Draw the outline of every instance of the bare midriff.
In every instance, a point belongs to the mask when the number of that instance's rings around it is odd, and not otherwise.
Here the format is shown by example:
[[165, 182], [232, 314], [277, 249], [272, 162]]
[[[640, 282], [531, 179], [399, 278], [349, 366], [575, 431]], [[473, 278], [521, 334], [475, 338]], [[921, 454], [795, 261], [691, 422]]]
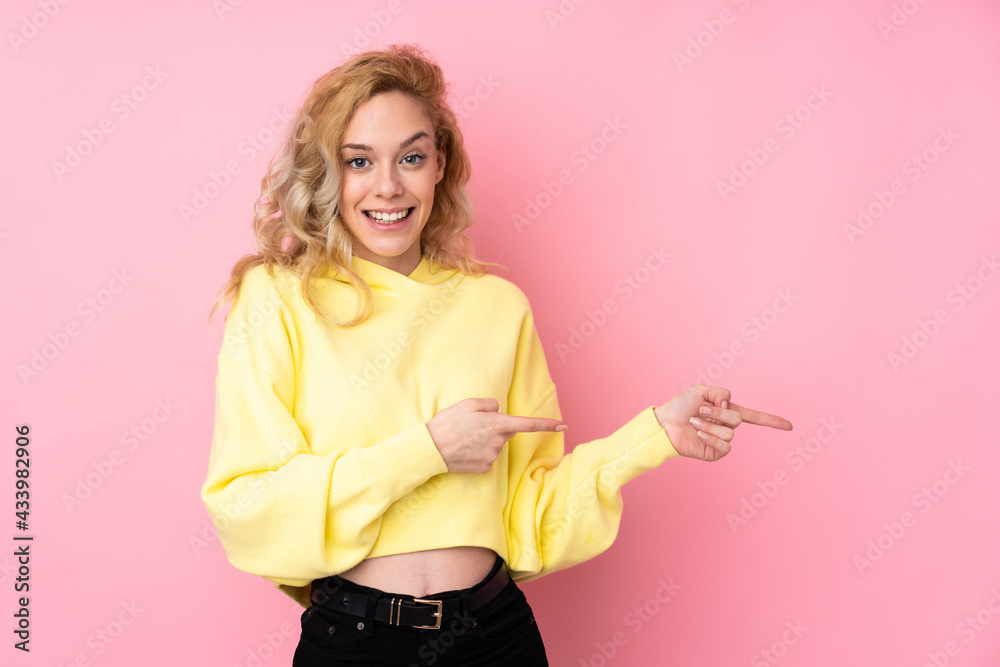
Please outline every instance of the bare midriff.
[[487, 576], [495, 563], [497, 554], [493, 550], [481, 547], [461, 546], [376, 557], [367, 559], [339, 575], [343, 578], [360, 585], [395, 593], [420, 597], [435, 593], [472, 587]]

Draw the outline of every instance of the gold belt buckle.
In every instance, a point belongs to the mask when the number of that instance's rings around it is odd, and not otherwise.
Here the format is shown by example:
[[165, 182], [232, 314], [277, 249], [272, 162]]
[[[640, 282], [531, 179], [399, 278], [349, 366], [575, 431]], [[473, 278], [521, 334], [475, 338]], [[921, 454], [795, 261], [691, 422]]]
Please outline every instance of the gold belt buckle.
[[441, 628], [443, 604], [441, 600], [419, 599], [414, 598], [413, 602], [418, 603], [422, 603], [436, 606], [436, 612], [432, 613], [435, 618], [436, 616], [436, 625], [425, 625], [411, 626], [420, 629], [432, 629], [437, 630]]

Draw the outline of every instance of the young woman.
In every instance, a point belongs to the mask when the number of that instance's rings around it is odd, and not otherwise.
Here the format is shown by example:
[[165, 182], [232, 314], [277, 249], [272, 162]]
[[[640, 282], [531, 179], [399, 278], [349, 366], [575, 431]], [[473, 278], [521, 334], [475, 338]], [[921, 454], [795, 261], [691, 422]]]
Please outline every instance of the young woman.
[[697, 385], [658, 407], [650, 405], [609, 436], [578, 446], [565, 456], [560, 410], [528, 300], [514, 284], [485, 270], [464, 233], [473, 222], [465, 188], [471, 169], [439, 67], [414, 46], [362, 54], [316, 80], [263, 182], [254, 223], [260, 252], [241, 258], [215, 307], [233, 297], [218, 362], [216, 417], [208, 474], [201, 493], [232, 565], [266, 578], [305, 607], [294, 665], [547, 665], [544, 647], [530, 607], [516, 584], [585, 561], [608, 548], [616, 536], [622, 510], [620, 489], [627, 481], [677, 455], [712, 461], [728, 454], [735, 428], [743, 421], [789, 430], [789, 421], [730, 403], [726, 389]]

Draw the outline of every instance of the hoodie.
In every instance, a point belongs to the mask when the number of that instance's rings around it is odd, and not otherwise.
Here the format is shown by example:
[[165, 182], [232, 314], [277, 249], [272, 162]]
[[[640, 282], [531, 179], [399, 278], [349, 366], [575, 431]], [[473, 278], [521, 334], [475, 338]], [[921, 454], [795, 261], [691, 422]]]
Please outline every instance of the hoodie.
[[[372, 290], [376, 308], [369, 320], [356, 328], [342, 328], [319, 319], [302, 297], [300, 279], [293, 271], [275, 266], [273, 277], [262, 264], [248, 270], [228, 315], [217, 363], [215, 419], [207, 475], [200, 494], [232, 566], [267, 579], [306, 608], [312, 580], [344, 572], [368, 557], [466, 545], [490, 548], [505, 560], [515, 581], [526, 581], [584, 561], [606, 550], [616, 537], [622, 510], [621, 485], [677, 454], [649, 405], [609, 436], [578, 445], [566, 455], [563, 432], [515, 433], [487, 473], [450, 473], [426, 426], [438, 411], [469, 397], [492, 397], [503, 413], [561, 419], [557, 396], [526, 295], [512, 283], [496, 275], [473, 276], [432, 263], [426, 256], [408, 276], [356, 256], [353, 265]], [[323, 307], [344, 318], [356, 312], [356, 296], [347, 278], [334, 270], [316, 281], [317, 296]]]

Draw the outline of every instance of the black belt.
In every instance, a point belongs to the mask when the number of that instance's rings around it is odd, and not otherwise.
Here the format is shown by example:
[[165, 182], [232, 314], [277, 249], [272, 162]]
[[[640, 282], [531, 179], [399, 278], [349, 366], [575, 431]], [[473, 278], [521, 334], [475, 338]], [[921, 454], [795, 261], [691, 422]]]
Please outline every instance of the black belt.
[[[440, 630], [443, 618], [457, 615], [461, 610], [461, 596], [454, 595], [445, 599], [431, 599], [393, 596], [379, 597], [375, 603], [375, 620], [398, 626], [402, 625], [422, 629]], [[315, 604], [363, 618], [367, 616], [367, 607], [371, 598], [368, 594], [352, 592], [339, 587], [335, 581], [340, 577], [330, 577], [313, 583], [311, 601]], [[483, 585], [471, 593], [471, 611], [477, 610], [495, 598], [506, 586], [509, 580], [506, 564], [502, 564], [497, 572]]]

